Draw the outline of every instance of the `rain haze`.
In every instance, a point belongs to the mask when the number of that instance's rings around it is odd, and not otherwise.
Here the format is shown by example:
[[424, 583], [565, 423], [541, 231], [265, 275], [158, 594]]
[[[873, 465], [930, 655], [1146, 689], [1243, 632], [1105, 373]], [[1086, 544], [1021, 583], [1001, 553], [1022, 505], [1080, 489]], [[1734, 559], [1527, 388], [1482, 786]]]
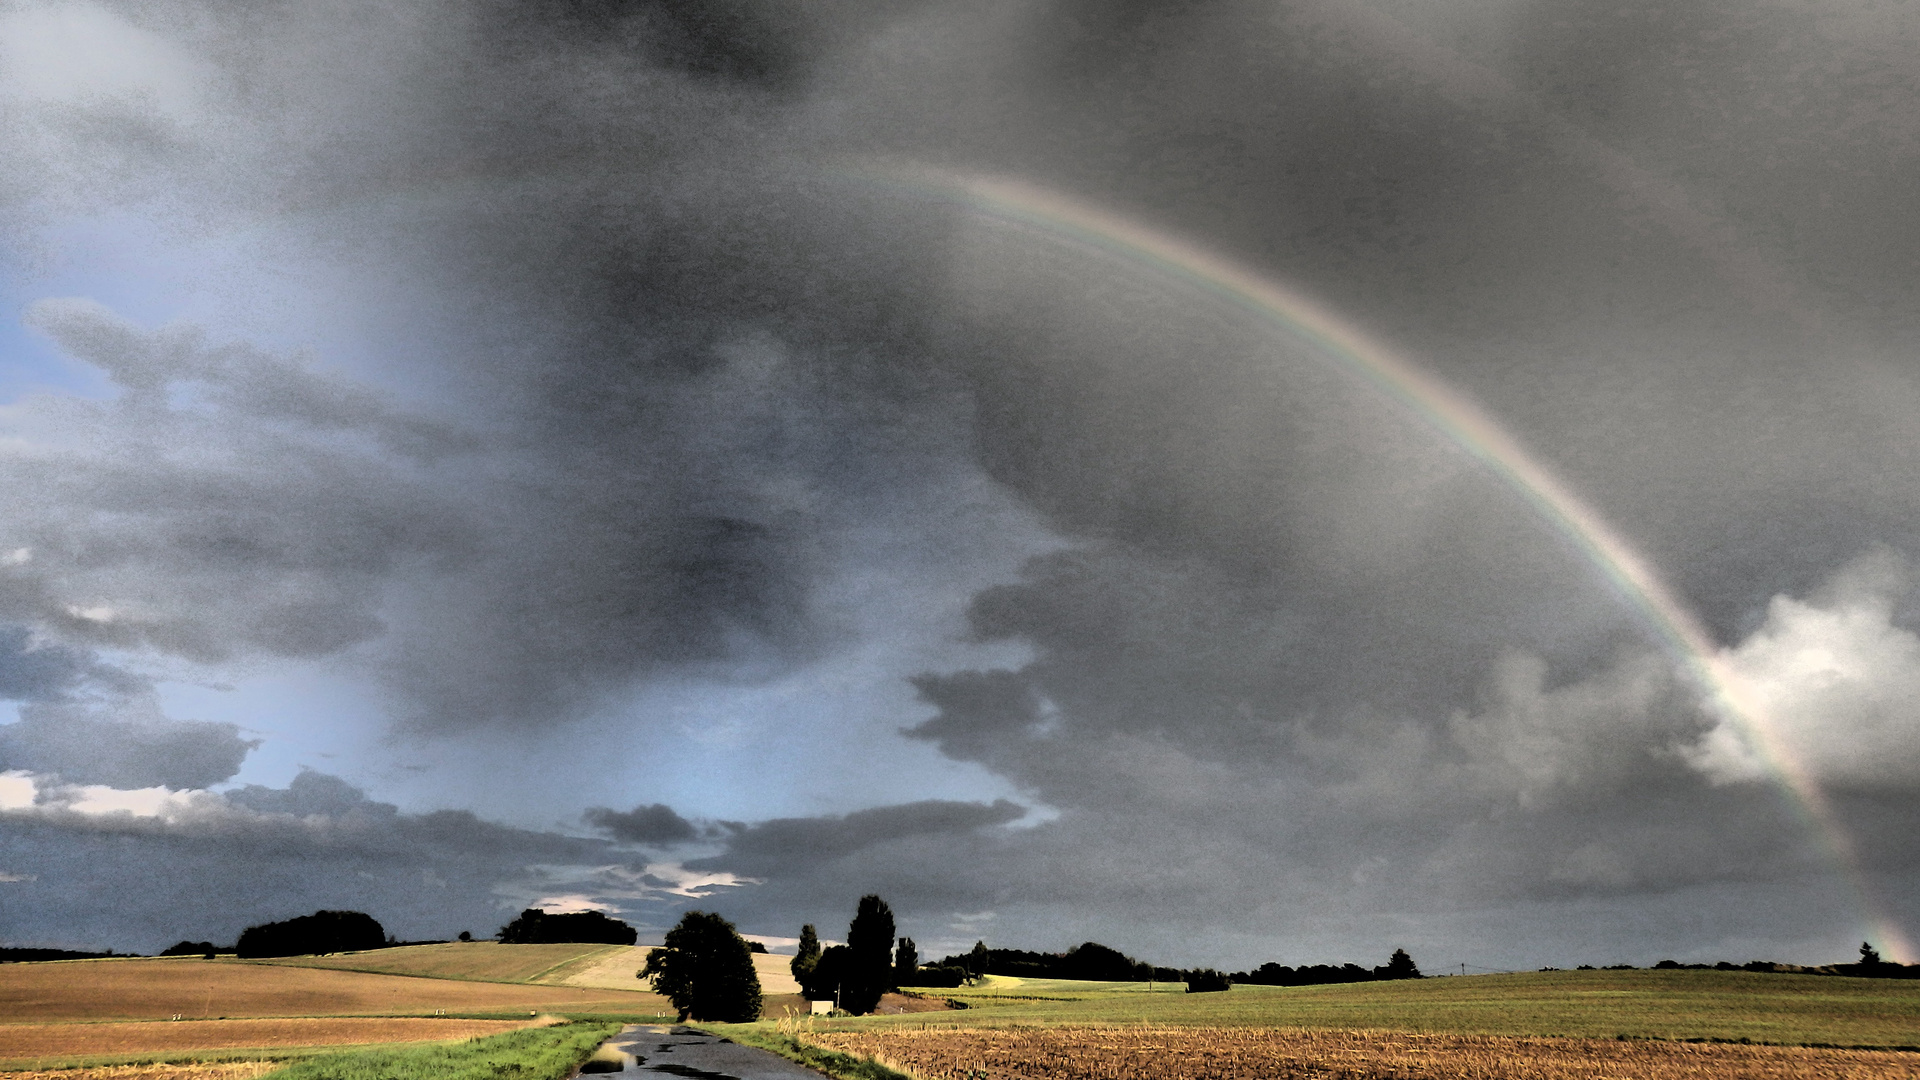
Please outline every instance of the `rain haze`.
[[1098, 941], [1166, 966], [1381, 962], [1399, 946], [1430, 970], [1718, 961], [1842, 962], [1865, 940], [1903, 961], [1920, 926], [1920, 271], [1920, 15], [1852, 0], [1304, 0], [1270, 3], [491, 0], [5, 0], [0, 28], [0, 944], [148, 951], [326, 907], [368, 911], [402, 940], [489, 934], [523, 907], [607, 911], [654, 935], [697, 906], [775, 941], [812, 922], [833, 938], [863, 892], [883, 895], [924, 954]]

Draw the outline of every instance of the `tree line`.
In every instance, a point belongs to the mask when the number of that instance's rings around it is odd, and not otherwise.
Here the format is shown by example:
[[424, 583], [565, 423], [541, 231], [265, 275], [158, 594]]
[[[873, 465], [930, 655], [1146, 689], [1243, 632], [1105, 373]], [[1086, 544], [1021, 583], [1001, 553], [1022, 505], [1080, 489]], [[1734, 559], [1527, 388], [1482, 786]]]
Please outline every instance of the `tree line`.
[[[245, 927], [233, 946], [220, 946], [211, 942], [184, 940], [162, 951], [161, 956], [199, 955], [209, 958], [229, 953], [243, 959], [265, 958], [375, 950], [406, 945], [447, 944], [446, 940], [400, 941], [389, 935], [378, 921], [362, 911], [321, 910], [308, 915]], [[551, 914], [539, 909], [528, 909], [494, 933], [495, 940], [508, 944], [587, 943], [634, 945], [638, 932], [623, 921], [596, 911]], [[457, 940], [471, 943], [473, 934], [462, 931]], [[82, 954], [34, 959], [79, 958]]]
[[971, 951], [948, 957], [921, 970], [916, 986], [956, 987], [988, 975], [1104, 981], [1185, 982], [1192, 993], [1224, 990], [1233, 984], [1289, 986], [1418, 978], [1423, 976], [1405, 949], [1396, 949], [1386, 964], [1370, 968], [1350, 963], [1339, 965], [1312, 965], [1295, 968], [1270, 962], [1248, 971], [1224, 973], [1211, 968], [1173, 968], [1149, 964], [1091, 940], [1061, 953], [1043, 953], [1024, 950], [991, 948], [978, 941]]

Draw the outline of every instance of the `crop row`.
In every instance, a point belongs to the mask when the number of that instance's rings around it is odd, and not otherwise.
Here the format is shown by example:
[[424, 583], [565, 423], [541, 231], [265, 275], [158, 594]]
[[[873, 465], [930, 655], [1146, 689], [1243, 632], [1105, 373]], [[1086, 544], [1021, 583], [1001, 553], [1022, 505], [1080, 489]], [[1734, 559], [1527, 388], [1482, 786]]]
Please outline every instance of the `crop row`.
[[1911, 1052], [1648, 1041], [1236, 1028], [1061, 1027], [1047, 1028], [890, 1030], [867, 1032], [829, 1031], [808, 1034], [808, 1041], [844, 1052], [869, 1057], [930, 1080], [1375, 1080], [1698, 1080], [1703, 1077], [1796, 1080], [1837, 1077], [1884, 1080], [1920, 1078], [1920, 1055]]

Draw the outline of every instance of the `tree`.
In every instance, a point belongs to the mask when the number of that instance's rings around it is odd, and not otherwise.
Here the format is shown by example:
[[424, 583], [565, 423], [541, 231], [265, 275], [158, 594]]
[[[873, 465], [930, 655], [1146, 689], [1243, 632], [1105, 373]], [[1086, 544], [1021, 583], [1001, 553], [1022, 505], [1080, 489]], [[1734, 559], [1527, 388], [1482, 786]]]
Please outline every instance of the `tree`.
[[1224, 973], [1211, 968], [1190, 970], [1185, 975], [1186, 993], [1224, 992], [1231, 988], [1231, 979]]
[[972, 979], [976, 981], [988, 974], [988, 968], [991, 962], [991, 952], [984, 944], [984, 940], [977, 940], [975, 945], [967, 955], [965, 965]]
[[1867, 942], [1862, 942], [1860, 949], [1860, 959], [1859, 963], [1860, 967], [1872, 968], [1880, 966], [1882, 962], [1880, 954]]
[[856, 1015], [871, 1013], [877, 1007], [882, 994], [892, 987], [892, 955], [895, 938], [895, 924], [889, 907], [879, 896], [870, 894], [860, 898], [855, 916], [849, 926], [847, 941], [847, 969], [842, 976], [841, 1008]]
[[848, 948], [837, 944], [824, 950], [802, 983], [804, 995], [810, 1000], [832, 1000], [839, 1004], [848, 968]]
[[687, 911], [677, 925], [666, 934], [664, 947], [651, 949], [638, 978], [652, 981], [655, 990], [671, 999], [683, 1023], [688, 1019], [742, 1024], [759, 1018], [762, 1006], [761, 989], [747, 944], [723, 916], [697, 911]]
[[550, 914], [538, 909], [528, 909], [496, 933], [497, 939], [503, 943], [516, 944], [560, 943], [595, 943], [633, 945], [637, 939], [637, 932], [623, 921], [611, 918], [598, 911], [561, 914]]
[[245, 959], [381, 949], [389, 943], [384, 930], [377, 921], [363, 912], [322, 910], [313, 914], [279, 922], [271, 922], [248, 927], [241, 934], [235, 948], [237, 955]]
[[1403, 949], [1396, 949], [1392, 954], [1387, 965], [1380, 969], [1376, 969], [1376, 975], [1380, 978], [1386, 980], [1415, 979], [1423, 977], [1408, 953]]
[[917, 947], [913, 939], [909, 937], [900, 937], [894, 953], [892, 984], [896, 987], [907, 985], [920, 985], [915, 981], [919, 965]]
[[1126, 981], [1148, 978], [1152, 973], [1151, 965], [1144, 964], [1112, 948], [1090, 941], [1070, 949], [1056, 965], [1061, 978], [1098, 981]]
[[805, 987], [809, 985], [809, 978], [821, 955], [821, 949], [814, 924], [805, 924], [801, 930], [797, 953], [790, 963], [790, 970], [795, 980]]

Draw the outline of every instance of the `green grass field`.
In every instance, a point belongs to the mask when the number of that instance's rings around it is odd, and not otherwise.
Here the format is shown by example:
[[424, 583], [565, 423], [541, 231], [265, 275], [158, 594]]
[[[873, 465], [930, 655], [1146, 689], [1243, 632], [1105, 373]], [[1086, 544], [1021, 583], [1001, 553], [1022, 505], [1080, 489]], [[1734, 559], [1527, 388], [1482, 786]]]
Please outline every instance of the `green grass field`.
[[1721, 1040], [1791, 1045], [1910, 1047], [1920, 1045], [1920, 982], [1737, 972], [1640, 970], [1530, 973], [1291, 988], [1242, 986], [1221, 994], [1185, 994], [1179, 985], [1077, 983], [1060, 980], [992, 980], [985, 986], [925, 992], [967, 1002], [968, 1010], [822, 1022], [819, 1028], [1126, 1024], [1379, 1030], [1492, 1035]]
[[530, 983], [556, 983], [572, 972], [589, 967], [602, 956], [627, 947], [593, 944], [555, 944], [509, 945], [492, 942], [467, 942], [430, 945], [405, 946], [364, 952], [245, 961], [254, 963], [489, 982]]
[[584, 1061], [599, 1043], [620, 1029], [617, 1023], [577, 1023], [555, 1027], [527, 1030], [459, 1042], [367, 1049], [314, 1056], [267, 1074], [275, 1080], [494, 1080], [507, 1075], [519, 1080], [562, 1080]]

